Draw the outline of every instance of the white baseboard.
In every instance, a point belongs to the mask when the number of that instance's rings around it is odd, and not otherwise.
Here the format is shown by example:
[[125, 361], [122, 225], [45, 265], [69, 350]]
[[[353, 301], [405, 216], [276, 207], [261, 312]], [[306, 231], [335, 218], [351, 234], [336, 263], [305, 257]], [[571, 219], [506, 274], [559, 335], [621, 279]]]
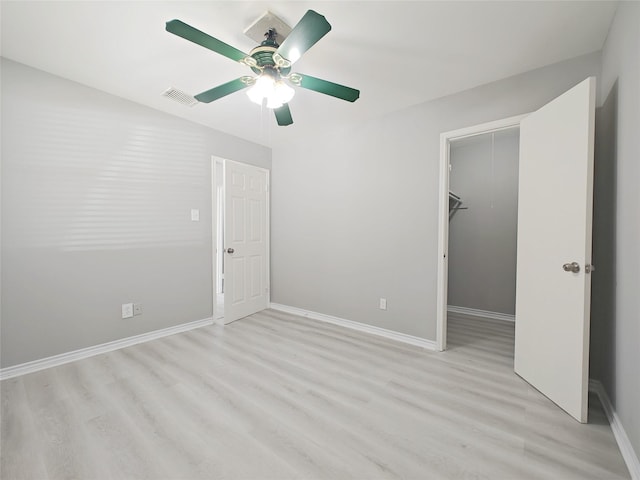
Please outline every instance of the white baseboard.
[[483, 317], [496, 320], [500, 320], [504, 321], [515, 322], [515, 315], [508, 314], [481, 310], [464, 307], [455, 306], [447, 305], [447, 311], [452, 313], [456, 313], [468, 315], [472, 316]]
[[21, 364], [0, 369], [0, 380], [6, 379], [61, 365], [100, 354], [105, 353], [152, 340], [201, 327], [213, 324], [214, 322], [212, 318], [207, 318], [138, 335], [129, 337], [106, 343], [32, 361]]
[[632, 480], [640, 480], [640, 461], [629, 439], [619, 418], [616, 413], [605, 389], [599, 380], [590, 379], [589, 384], [589, 390], [597, 394], [599, 398], [609, 422], [613, 433], [631, 476]]
[[275, 303], [271, 303], [270, 308], [284, 312], [316, 320], [325, 322], [355, 330], [368, 333], [431, 350], [436, 350], [436, 342], [418, 337], [362, 323], [299, 308]]

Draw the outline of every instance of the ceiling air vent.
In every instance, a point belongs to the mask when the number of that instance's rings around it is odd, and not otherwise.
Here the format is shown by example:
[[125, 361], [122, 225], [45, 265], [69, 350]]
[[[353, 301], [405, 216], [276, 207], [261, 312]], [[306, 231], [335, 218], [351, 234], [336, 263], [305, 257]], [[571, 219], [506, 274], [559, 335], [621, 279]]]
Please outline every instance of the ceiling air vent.
[[162, 93], [162, 95], [171, 99], [177, 102], [191, 107], [199, 103], [193, 96], [189, 94], [171, 87]]

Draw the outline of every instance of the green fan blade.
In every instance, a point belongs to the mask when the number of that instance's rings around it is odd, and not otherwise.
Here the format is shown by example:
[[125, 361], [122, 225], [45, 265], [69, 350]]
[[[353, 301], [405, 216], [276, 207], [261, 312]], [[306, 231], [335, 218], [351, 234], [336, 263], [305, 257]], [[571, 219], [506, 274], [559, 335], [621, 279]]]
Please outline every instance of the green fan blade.
[[353, 102], [359, 98], [360, 91], [355, 89], [331, 82], [306, 75], [295, 74], [301, 76], [300, 87], [318, 92], [348, 101]]
[[293, 120], [291, 114], [288, 104], [284, 104], [281, 107], [274, 109], [274, 111], [278, 125], [281, 126], [286, 126], [292, 124]]
[[240, 79], [236, 79], [201, 93], [194, 96], [198, 101], [204, 103], [209, 103], [213, 101], [235, 92], [247, 87], [248, 85]]
[[187, 24], [179, 20], [175, 19], [170, 21], [166, 22], [166, 29], [167, 31], [229, 58], [236, 61], [240, 61], [247, 57], [247, 54]]
[[326, 21], [325, 17], [309, 9], [278, 48], [277, 53], [292, 63], [296, 61], [318, 41], [331, 30], [331, 25]]

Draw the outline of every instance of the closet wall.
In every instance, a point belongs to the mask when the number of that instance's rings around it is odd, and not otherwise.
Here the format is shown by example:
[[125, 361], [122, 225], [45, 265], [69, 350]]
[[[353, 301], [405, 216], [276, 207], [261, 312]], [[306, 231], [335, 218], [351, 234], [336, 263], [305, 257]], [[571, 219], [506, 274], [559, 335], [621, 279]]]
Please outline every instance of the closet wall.
[[450, 190], [461, 198], [460, 209], [450, 212], [449, 237], [449, 264], [448, 305], [511, 315], [515, 313], [516, 260], [518, 176], [519, 129], [514, 128], [493, 133], [480, 135], [452, 142], [450, 153]]

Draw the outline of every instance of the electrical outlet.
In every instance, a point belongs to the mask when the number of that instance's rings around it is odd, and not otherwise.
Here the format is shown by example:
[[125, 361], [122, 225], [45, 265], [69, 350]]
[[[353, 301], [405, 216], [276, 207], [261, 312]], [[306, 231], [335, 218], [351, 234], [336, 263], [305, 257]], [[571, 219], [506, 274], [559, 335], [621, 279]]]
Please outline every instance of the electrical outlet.
[[199, 209], [191, 209], [191, 220], [195, 222], [197, 222], [200, 220]]
[[133, 315], [136, 316], [140, 315], [143, 313], [142, 304], [140, 303], [135, 303], [137, 304], [133, 304]]
[[379, 301], [379, 308], [382, 310], [386, 310], [387, 308], [387, 302], [386, 298], [380, 298]]
[[123, 319], [130, 318], [134, 316], [133, 309], [133, 305], [132, 303], [128, 303], [126, 304], [122, 304], [122, 317]]

